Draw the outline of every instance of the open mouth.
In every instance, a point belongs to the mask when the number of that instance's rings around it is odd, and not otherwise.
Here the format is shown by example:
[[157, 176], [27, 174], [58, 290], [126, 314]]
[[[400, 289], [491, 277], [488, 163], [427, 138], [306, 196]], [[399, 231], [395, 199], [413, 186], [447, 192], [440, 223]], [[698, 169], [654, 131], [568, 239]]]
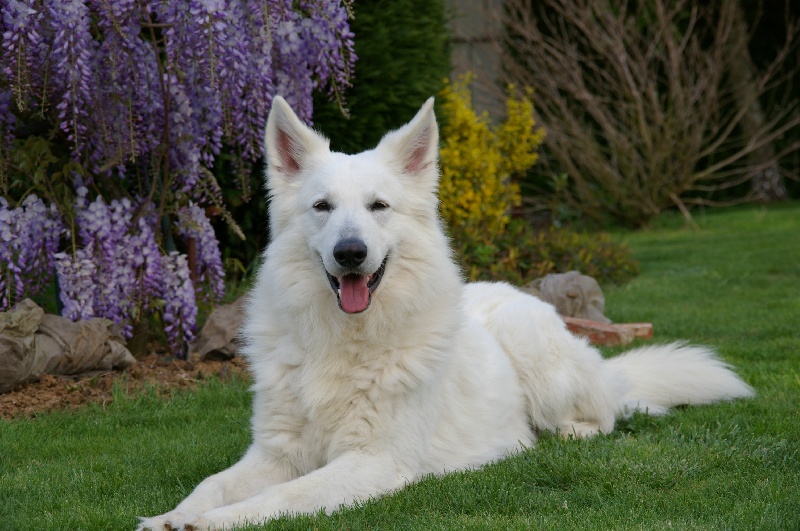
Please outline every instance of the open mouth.
[[326, 271], [329, 282], [332, 288], [337, 295], [338, 302], [340, 309], [350, 314], [363, 312], [369, 307], [371, 300], [371, 293], [375, 291], [380, 283], [385, 270], [388, 255], [384, 259], [381, 265], [373, 274], [367, 275], [360, 275], [355, 273], [351, 273], [338, 277], [334, 277]]

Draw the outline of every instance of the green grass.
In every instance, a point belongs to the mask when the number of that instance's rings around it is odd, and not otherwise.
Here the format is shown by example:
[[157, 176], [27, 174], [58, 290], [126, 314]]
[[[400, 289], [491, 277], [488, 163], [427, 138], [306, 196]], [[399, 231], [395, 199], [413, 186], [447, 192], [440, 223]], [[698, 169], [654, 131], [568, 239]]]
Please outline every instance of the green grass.
[[[717, 211], [698, 218], [700, 231], [685, 230], [677, 217], [659, 217], [657, 228], [624, 237], [643, 266], [641, 275], [627, 285], [606, 290], [607, 312], [614, 321], [652, 321], [657, 341], [684, 339], [715, 346], [759, 392], [757, 398], [747, 401], [679, 410], [661, 419], [638, 415], [619, 424], [616, 432], [586, 441], [564, 441], [546, 435], [535, 448], [480, 470], [427, 479], [394, 495], [330, 515], [287, 518], [270, 523], [268, 529], [792, 529], [800, 528], [800, 225], [800, 203], [766, 210], [755, 208]], [[118, 396], [108, 408], [90, 407], [77, 412], [45, 414], [33, 420], [0, 421], [0, 529], [132, 529], [137, 515], [151, 515], [170, 510], [206, 476], [235, 462], [249, 443], [248, 416], [250, 398], [243, 383], [208, 383], [195, 392], [162, 399], [150, 394], [134, 398]]]

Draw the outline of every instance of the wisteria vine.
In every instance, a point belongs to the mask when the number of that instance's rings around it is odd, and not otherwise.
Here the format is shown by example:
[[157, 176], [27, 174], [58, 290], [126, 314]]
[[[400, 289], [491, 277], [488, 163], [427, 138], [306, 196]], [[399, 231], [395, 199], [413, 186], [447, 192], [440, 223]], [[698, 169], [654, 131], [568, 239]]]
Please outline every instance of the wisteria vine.
[[[129, 338], [144, 313], [161, 314], [170, 345], [177, 353], [194, 333], [198, 297], [222, 298], [224, 286], [220, 249], [205, 207], [226, 211], [212, 170], [223, 152], [244, 189], [252, 163], [260, 156], [263, 129], [273, 96], [281, 93], [307, 122], [312, 118], [312, 91], [321, 90], [343, 103], [343, 90], [350, 85], [356, 58], [349, 23], [352, 0], [169, 0], [0, 0], [0, 307], [3, 311], [25, 296], [42, 292], [56, 272], [64, 314], [73, 319], [103, 316], [118, 324], [122, 334]], [[74, 166], [52, 177], [33, 179], [16, 157], [25, 139], [42, 123], [49, 124], [48, 141], [60, 142]], [[172, 234], [182, 242], [177, 251], [167, 243]], [[43, 175], [53, 175], [52, 165]]]

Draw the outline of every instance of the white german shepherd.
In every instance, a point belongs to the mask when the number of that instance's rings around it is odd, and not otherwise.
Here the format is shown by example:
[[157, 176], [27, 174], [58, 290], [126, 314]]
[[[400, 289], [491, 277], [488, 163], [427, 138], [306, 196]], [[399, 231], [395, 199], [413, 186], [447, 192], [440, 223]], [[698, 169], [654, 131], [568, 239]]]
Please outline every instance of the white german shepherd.
[[636, 410], [658, 415], [679, 404], [703, 404], [753, 395], [753, 391], [708, 349], [677, 344], [643, 348], [606, 360], [584, 340], [570, 334], [552, 306], [502, 283], [464, 284], [437, 215], [437, 128], [431, 98], [408, 125], [386, 135], [375, 149], [351, 156], [330, 151], [328, 141], [302, 123], [281, 97], [277, 97], [269, 117], [265, 140], [272, 237], [249, 300], [243, 335], [254, 378], [253, 444], [238, 464], [203, 481], [173, 512], [141, 521], [141, 529], [215, 529], [268, 520], [281, 514], [335, 510], [342, 505], [392, 492], [427, 475], [480, 466], [533, 444], [538, 432], [549, 431], [579, 437], [611, 432], [617, 418]]

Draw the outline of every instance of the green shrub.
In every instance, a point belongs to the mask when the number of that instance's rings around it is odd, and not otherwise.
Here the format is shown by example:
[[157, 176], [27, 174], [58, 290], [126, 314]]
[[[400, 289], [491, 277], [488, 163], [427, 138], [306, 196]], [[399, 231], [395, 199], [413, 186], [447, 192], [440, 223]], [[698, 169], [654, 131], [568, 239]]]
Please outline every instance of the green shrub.
[[329, 102], [324, 94], [316, 94], [314, 104], [314, 121], [317, 128], [331, 139], [332, 150], [353, 153], [374, 147], [387, 130], [396, 129], [412, 118], [422, 104], [441, 89], [442, 79], [450, 73], [450, 64], [444, 5], [443, 0], [385, 0], [370, 2], [358, 2], [354, 4], [355, 18], [350, 24], [355, 36], [355, 52], [358, 56], [352, 88], [346, 91], [345, 95], [349, 118], [343, 117], [337, 102]]
[[596, 279], [602, 283], [622, 283], [638, 274], [639, 266], [624, 244], [616, 242], [607, 233], [579, 233], [568, 229], [552, 227], [545, 230], [535, 230], [525, 220], [513, 218], [500, 238], [492, 239], [486, 238], [462, 250], [458, 254], [467, 276], [472, 280], [503, 280], [520, 285], [547, 274], [577, 270]]

